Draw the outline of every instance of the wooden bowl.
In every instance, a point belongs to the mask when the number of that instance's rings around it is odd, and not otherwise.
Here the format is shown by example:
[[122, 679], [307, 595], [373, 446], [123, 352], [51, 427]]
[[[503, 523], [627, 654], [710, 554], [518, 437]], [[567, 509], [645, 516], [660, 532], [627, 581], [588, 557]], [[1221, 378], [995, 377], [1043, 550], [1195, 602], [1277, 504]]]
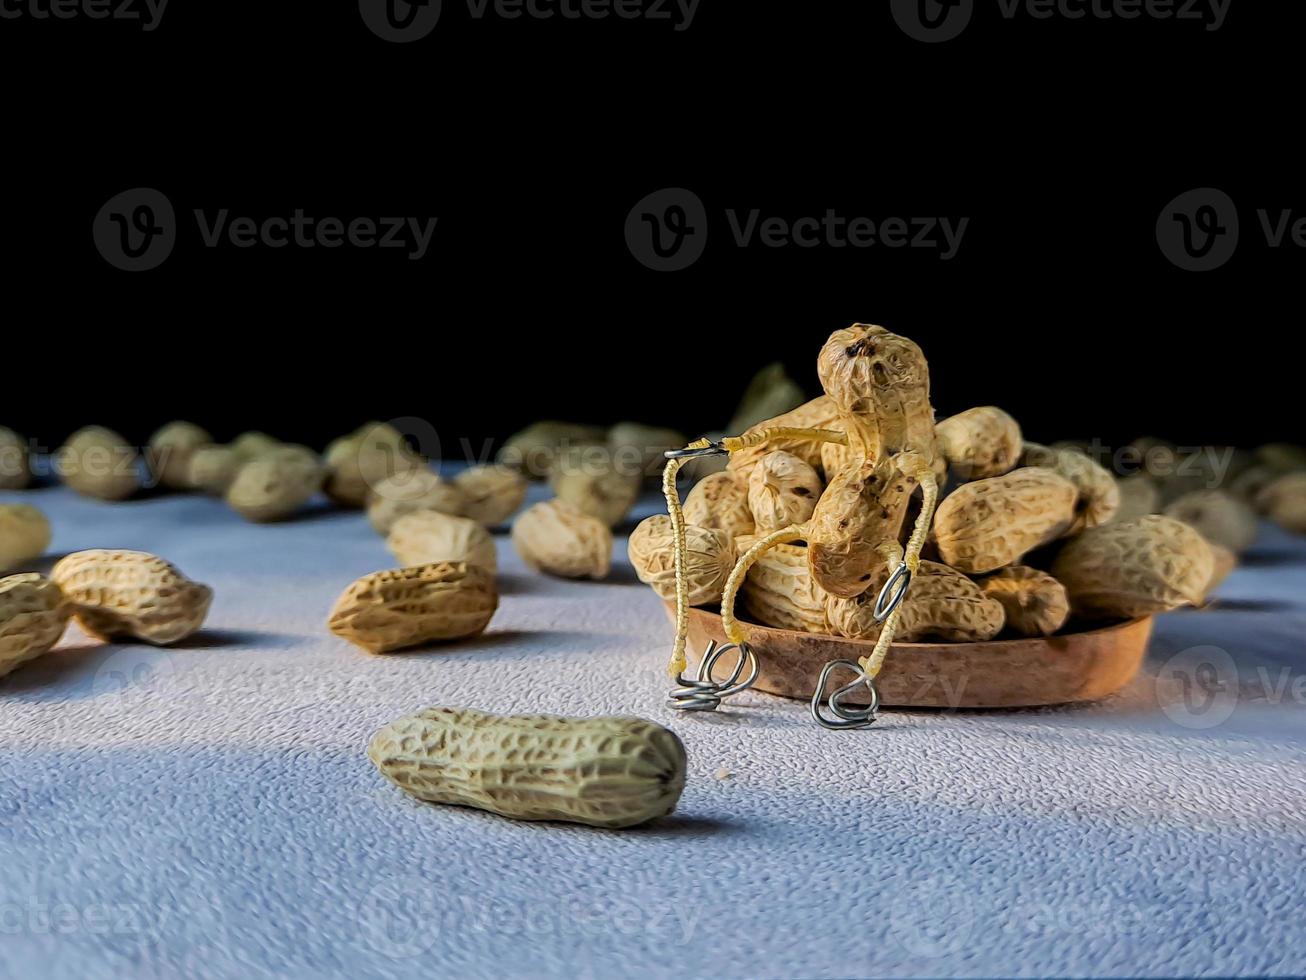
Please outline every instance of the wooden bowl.
[[[1101, 699], [1119, 690], [1136, 675], [1144, 659], [1152, 629], [1151, 616], [1087, 631], [1042, 638], [1028, 638], [969, 643], [894, 643], [877, 680], [882, 705], [903, 707], [986, 708], [1030, 707]], [[809, 699], [820, 670], [829, 660], [856, 660], [871, 653], [874, 642], [792, 631], [740, 622], [760, 661], [760, 673], [753, 689], [790, 698]], [[690, 663], [694, 669], [708, 642], [727, 643], [719, 614], [715, 610], [694, 608], [689, 611]], [[826, 695], [853, 679], [850, 671], [835, 671], [827, 686]], [[717, 665], [715, 675], [723, 680], [735, 664], [733, 653], [727, 653]], [[674, 622], [674, 604], [667, 605]]]

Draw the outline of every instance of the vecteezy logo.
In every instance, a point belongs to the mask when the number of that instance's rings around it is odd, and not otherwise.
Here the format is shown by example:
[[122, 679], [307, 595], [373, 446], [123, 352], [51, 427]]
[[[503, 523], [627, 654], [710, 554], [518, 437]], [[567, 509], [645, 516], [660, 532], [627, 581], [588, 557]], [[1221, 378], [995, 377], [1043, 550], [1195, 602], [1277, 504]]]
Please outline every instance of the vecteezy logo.
[[1170, 720], [1186, 728], [1200, 730], [1219, 726], [1233, 714], [1238, 700], [1239, 678], [1236, 663], [1227, 651], [1215, 646], [1197, 646], [1182, 651], [1167, 660], [1157, 675], [1157, 696], [1162, 711]]
[[707, 219], [705, 207], [697, 195], [685, 188], [667, 188], [647, 195], [632, 208], [625, 223], [625, 235], [628, 247], [635, 259], [654, 271], [679, 271], [693, 264], [702, 254], [707, 240]]
[[916, 40], [928, 43], [936, 43], [950, 40], [960, 35], [970, 22], [974, 7], [974, 0], [891, 0], [891, 10], [893, 18], [904, 33]]
[[385, 41], [404, 43], [420, 40], [429, 34], [439, 21], [442, 9], [442, 0], [359, 0], [360, 13], [364, 22], [372, 32]]
[[1199, 188], [1180, 195], [1164, 207], [1158, 218], [1156, 229], [1158, 243], [1163, 254], [1176, 266], [1187, 271], [1203, 272], [1216, 269], [1227, 263], [1237, 249], [1239, 235], [1239, 221], [1237, 209], [1232, 199], [1222, 191], [1210, 188]]
[[93, 239], [98, 250], [104, 259], [116, 268], [127, 271], [147, 271], [163, 263], [171, 253], [176, 242], [177, 224], [171, 202], [160, 192], [150, 188], [137, 188], [115, 195], [99, 211], [93, 223]]

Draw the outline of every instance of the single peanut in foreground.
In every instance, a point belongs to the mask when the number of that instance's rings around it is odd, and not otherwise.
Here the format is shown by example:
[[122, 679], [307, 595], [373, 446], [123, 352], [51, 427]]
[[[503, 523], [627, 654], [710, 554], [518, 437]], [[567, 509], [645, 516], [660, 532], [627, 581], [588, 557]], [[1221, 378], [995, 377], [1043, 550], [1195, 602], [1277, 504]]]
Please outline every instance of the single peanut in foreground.
[[560, 577], [601, 579], [606, 577], [610, 569], [613, 540], [609, 527], [601, 521], [585, 514], [570, 504], [557, 499], [533, 505], [516, 518], [512, 527], [511, 538], [519, 556], [532, 569]]
[[1165, 516], [1151, 515], [1132, 522], [1112, 524], [1090, 529], [1065, 544], [1051, 567], [1051, 574], [1066, 587], [1073, 611], [1088, 618], [1135, 618], [1173, 609], [1183, 605], [1199, 605], [1205, 598], [1216, 564], [1210, 547], [1197, 531], [1181, 522]]
[[120, 434], [102, 427], [90, 426], [79, 430], [71, 436], [58, 453], [56, 466], [63, 481], [77, 493], [102, 500], [117, 501], [123, 500], [135, 493], [141, 485], [138, 469], [138, 453]]
[[407, 793], [424, 801], [473, 807], [516, 820], [559, 820], [612, 829], [632, 827], [671, 813], [679, 801], [685, 782], [687, 761], [683, 745], [673, 732], [653, 722], [633, 717], [568, 718], [545, 715], [498, 716], [471, 709], [433, 708], [389, 724], [372, 736], [367, 755], [385, 777]]
[[39, 574], [27, 573], [0, 578], [0, 677], [4, 677], [23, 664], [43, 655], [56, 645], [64, 632], [72, 610], [58, 586]]
[[494, 527], [503, 523], [518, 510], [525, 498], [528, 487], [526, 479], [519, 473], [505, 466], [474, 466], [454, 476], [454, 484], [463, 494], [463, 515], [488, 527]]
[[1009, 566], [987, 576], [978, 583], [983, 593], [997, 601], [1004, 607], [1007, 628], [1021, 636], [1027, 637], [1050, 636], [1062, 628], [1069, 617], [1070, 607], [1065, 587], [1046, 572], [1026, 566]]
[[[725, 585], [735, 563], [735, 548], [731, 536], [724, 531], [687, 524], [685, 528], [684, 577], [689, 606], [700, 606], [719, 602]], [[674, 600], [676, 595], [676, 579], [674, 563], [673, 534], [670, 518], [666, 515], [655, 515], [642, 521], [631, 534], [628, 544], [628, 556], [640, 581], [651, 586], [663, 600]]]
[[477, 566], [492, 574], [497, 573], [497, 557], [494, 539], [484, 526], [468, 518], [459, 517], [432, 510], [408, 513], [398, 519], [391, 528], [386, 541], [387, 548], [403, 567], [412, 567], [439, 562], [464, 561]]
[[934, 524], [936, 541], [944, 563], [966, 574], [981, 574], [1017, 562], [1027, 553], [1062, 536], [1072, 527], [1076, 519], [1077, 489], [1069, 480], [1049, 469], [1021, 468], [1002, 476], [966, 484], [958, 488], [939, 505]]
[[89, 550], [68, 555], [55, 565], [50, 576], [71, 603], [78, 622], [89, 634], [104, 638], [130, 637], [157, 645], [166, 645], [185, 639], [200, 629], [208, 613], [213, 596], [212, 588], [190, 580], [169, 562], [151, 554], [133, 551]]
[[380, 654], [429, 643], [465, 638], [483, 633], [498, 606], [498, 593], [492, 573], [466, 562], [445, 561], [409, 568], [384, 571], [365, 576], [352, 583], [338, 599], [327, 622], [332, 632], [370, 652]]
[[44, 554], [51, 542], [52, 532], [49, 522], [43, 513], [35, 507], [24, 504], [0, 504], [0, 573], [15, 568]]

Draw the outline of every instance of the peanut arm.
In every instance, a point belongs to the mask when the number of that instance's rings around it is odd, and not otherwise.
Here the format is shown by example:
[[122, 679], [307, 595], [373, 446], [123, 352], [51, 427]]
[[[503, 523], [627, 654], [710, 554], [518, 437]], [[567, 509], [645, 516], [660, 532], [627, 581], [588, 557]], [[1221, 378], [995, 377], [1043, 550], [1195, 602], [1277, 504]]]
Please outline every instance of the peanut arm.
[[738, 591], [743, 583], [748, 571], [761, 555], [776, 545], [800, 539], [807, 532], [804, 525], [792, 525], [771, 533], [755, 542], [736, 564], [724, 587], [721, 605], [722, 624], [729, 642], [740, 645], [746, 639], [734, 616], [734, 606]]

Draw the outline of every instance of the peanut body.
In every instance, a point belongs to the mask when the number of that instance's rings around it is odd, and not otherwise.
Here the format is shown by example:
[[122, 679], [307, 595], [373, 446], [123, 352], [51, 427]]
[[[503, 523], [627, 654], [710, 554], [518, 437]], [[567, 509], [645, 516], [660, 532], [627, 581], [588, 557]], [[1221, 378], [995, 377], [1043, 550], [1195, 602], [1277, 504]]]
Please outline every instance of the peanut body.
[[569, 578], [605, 578], [610, 570], [612, 535], [607, 525], [563, 501], [555, 499], [532, 506], [517, 517], [512, 528], [511, 537], [518, 554], [529, 567], [547, 574]]
[[327, 622], [332, 632], [373, 653], [379, 654], [433, 642], [464, 638], [482, 633], [497, 609], [498, 595], [491, 572], [465, 562], [439, 562], [421, 566], [373, 573], [354, 582], [340, 595]]
[[753, 469], [749, 479], [748, 504], [758, 534], [764, 534], [792, 525], [805, 523], [812, 515], [823, 490], [823, 485], [817, 471], [802, 459], [784, 451], [775, 451], [764, 457]]
[[1025, 566], [1012, 566], [999, 570], [980, 581], [979, 585], [984, 594], [998, 601], [1004, 607], [1006, 626], [1021, 637], [1051, 636], [1064, 626], [1070, 611], [1069, 601], [1065, 588], [1052, 576], [1043, 571]]
[[1048, 469], [1064, 477], [1074, 485], [1077, 492], [1075, 521], [1066, 533], [1073, 534], [1089, 527], [1095, 527], [1108, 522], [1113, 518], [1120, 505], [1119, 488], [1112, 474], [1079, 450], [1067, 448], [1055, 449], [1034, 443], [1024, 443], [1024, 462], [1026, 466]]
[[191, 581], [169, 562], [147, 553], [131, 551], [90, 550], [70, 554], [55, 564], [50, 577], [70, 602], [79, 624], [90, 634], [104, 638], [129, 637], [157, 645], [167, 645], [184, 639], [200, 629], [208, 613], [214, 592], [208, 586]]
[[107, 501], [120, 501], [130, 496], [140, 488], [137, 453], [121, 435], [103, 427], [91, 426], [80, 430], [70, 437], [59, 453], [57, 466], [63, 481], [79, 494]]
[[966, 574], [981, 574], [1017, 562], [1027, 553], [1062, 536], [1074, 524], [1077, 490], [1071, 482], [1053, 471], [1040, 468], [1022, 468], [1005, 475], [962, 485], [939, 505], [935, 521], [935, 533], [940, 555], [945, 563]]
[[1001, 409], [993, 406], [984, 406], [962, 412], [938, 423], [937, 432], [939, 450], [953, 470], [963, 480], [985, 479], [1003, 475], [1011, 470], [1018, 464], [1023, 448], [1021, 428], [1014, 418]]
[[724, 531], [733, 538], [754, 533], [755, 525], [746, 492], [729, 472], [720, 472], [707, 475], [692, 487], [683, 504], [683, 511], [686, 522], [699, 527]]
[[50, 524], [44, 514], [36, 508], [26, 504], [0, 504], [0, 573], [12, 569], [43, 555], [49, 546], [52, 536]]
[[499, 526], [515, 513], [525, 499], [528, 481], [517, 472], [505, 466], [477, 466], [455, 475], [454, 483], [464, 496], [463, 515], [488, 527]]
[[374, 530], [383, 535], [388, 534], [396, 522], [405, 515], [420, 511], [434, 511], [451, 515], [462, 514], [466, 505], [465, 495], [458, 487], [425, 468], [415, 468], [378, 481], [369, 493], [367, 503], [367, 516]]
[[[718, 603], [735, 561], [734, 539], [725, 531], [688, 524], [685, 528], [684, 574], [689, 604], [695, 606]], [[672, 523], [667, 515], [655, 515], [644, 520], [633, 530], [628, 543], [628, 556], [640, 580], [651, 587], [663, 600], [673, 600], [676, 596]]]
[[[927, 640], [946, 642], [974, 642], [992, 639], [1003, 629], [1004, 607], [986, 594], [970, 579], [945, 565], [923, 560], [902, 604], [895, 640], [899, 642], [916, 642]], [[834, 633], [853, 638], [870, 640], [879, 637], [881, 626], [873, 617], [878, 588], [854, 598], [830, 597], [826, 603], [826, 616]]]
[[1165, 515], [1181, 521], [1197, 530], [1209, 542], [1216, 543], [1238, 555], [1242, 554], [1254, 543], [1257, 533], [1257, 515], [1249, 505], [1223, 490], [1197, 490], [1181, 496], [1164, 509]]
[[466, 562], [479, 567], [493, 575], [497, 572], [497, 557], [494, 539], [483, 525], [467, 518], [458, 517], [432, 510], [409, 513], [399, 518], [391, 528], [385, 545], [404, 568], [440, 562]]
[[4, 677], [20, 666], [48, 652], [61, 638], [71, 614], [71, 608], [58, 586], [35, 572], [0, 578], [0, 677]]

